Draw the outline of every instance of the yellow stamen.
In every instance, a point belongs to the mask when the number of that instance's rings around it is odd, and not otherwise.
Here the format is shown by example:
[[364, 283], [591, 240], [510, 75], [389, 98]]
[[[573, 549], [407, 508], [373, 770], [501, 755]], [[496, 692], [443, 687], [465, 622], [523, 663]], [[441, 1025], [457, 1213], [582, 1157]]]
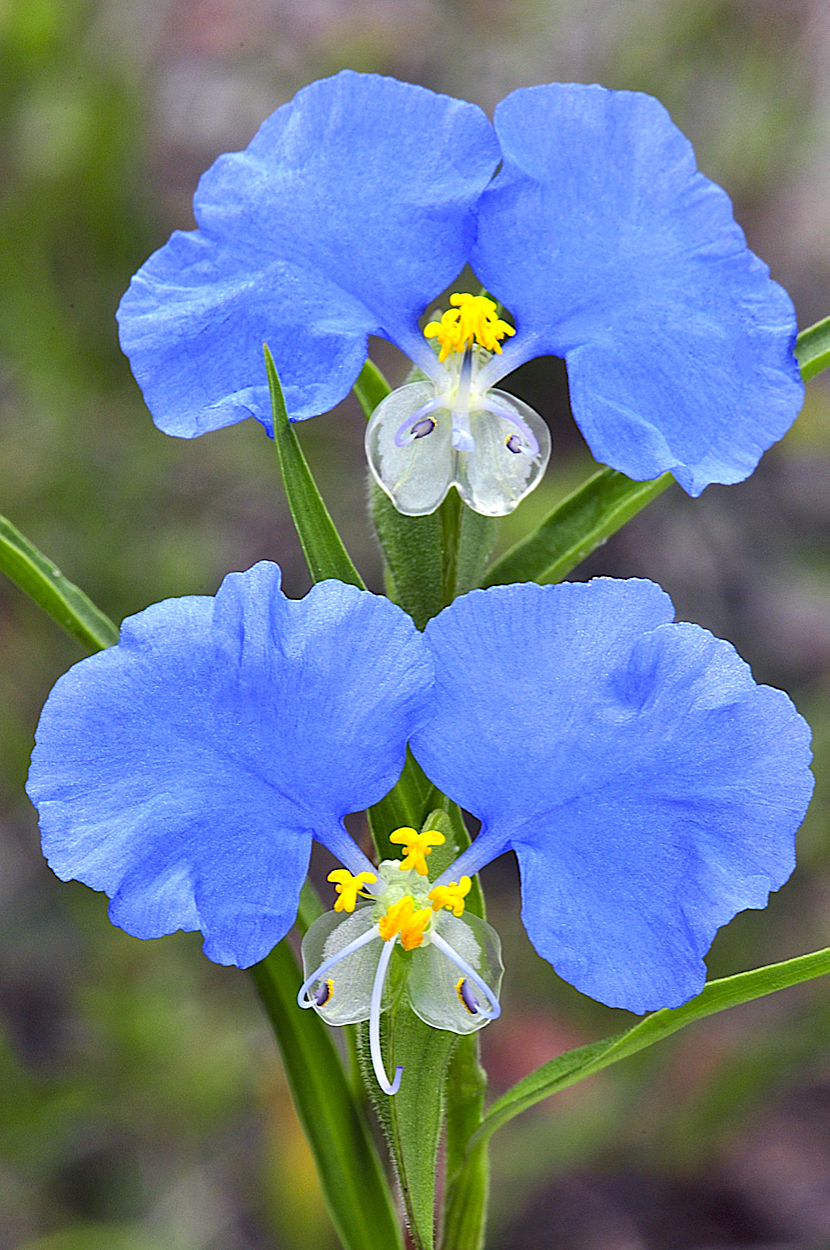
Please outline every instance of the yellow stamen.
[[431, 848], [443, 845], [445, 841], [444, 835], [435, 830], [427, 830], [421, 833], [411, 827], [401, 827], [390, 835], [391, 843], [405, 846], [406, 856], [399, 866], [401, 870], [414, 868], [419, 875], [426, 876], [427, 872], [425, 857], [431, 853]]
[[334, 911], [342, 911], [353, 912], [355, 907], [358, 893], [362, 893], [362, 885], [374, 883], [378, 878], [372, 872], [363, 872], [355, 876], [346, 869], [336, 869], [328, 874], [327, 880], [334, 883], [336, 892], [338, 896], [334, 904]]
[[438, 911], [443, 908], [451, 910], [455, 916], [460, 917], [465, 909], [464, 899], [471, 889], [471, 879], [464, 874], [458, 882], [452, 882], [445, 886], [435, 886], [428, 896], [432, 904], [433, 911]]
[[421, 945], [425, 928], [431, 917], [430, 908], [425, 908], [415, 911], [413, 900], [410, 896], [406, 896], [390, 907], [378, 923], [380, 935], [384, 941], [391, 941], [399, 934], [404, 950], [409, 951]]
[[442, 314], [440, 321], [429, 322], [423, 331], [426, 339], [437, 338], [440, 347], [439, 362], [444, 362], [453, 351], [460, 354], [472, 347], [475, 342], [489, 351], [501, 354], [500, 342], [504, 337], [515, 335], [515, 328], [499, 318], [495, 302], [483, 296], [474, 296], [468, 293], [455, 293], [450, 296], [451, 309]]

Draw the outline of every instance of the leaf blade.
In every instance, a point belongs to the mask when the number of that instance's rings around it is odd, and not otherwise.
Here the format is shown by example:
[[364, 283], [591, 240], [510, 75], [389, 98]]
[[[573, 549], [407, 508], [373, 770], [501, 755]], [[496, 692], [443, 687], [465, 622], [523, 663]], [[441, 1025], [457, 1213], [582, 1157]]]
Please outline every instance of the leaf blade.
[[316, 582], [334, 578], [365, 590], [365, 585], [349, 556], [313, 478], [308, 464], [288, 418], [276, 368], [267, 344], [264, 349], [272, 406], [274, 438], [282, 480], [292, 517], [312, 580]]
[[626, 1031], [565, 1053], [548, 1062], [518, 1082], [493, 1104], [469, 1142], [472, 1149], [499, 1127], [538, 1102], [649, 1046], [697, 1020], [817, 977], [830, 974], [830, 947], [790, 960], [709, 982], [699, 996], [680, 1007], [654, 1012]]
[[798, 334], [795, 347], [795, 353], [800, 369], [803, 381], [807, 382], [830, 366], [830, 315]]
[[59, 568], [50, 561], [5, 517], [0, 517], [0, 569], [62, 628], [79, 643], [92, 651], [100, 651], [118, 642], [118, 628], [88, 597], [83, 591], [63, 575]]
[[560, 581], [579, 563], [675, 481], [669, 473], [651, 481], [635, 482], [615, 470], [603, 467], [556, 506], [535, 532], [521, 540], [492, 566], [483, 583], [485, 587], [516, 582], [535, 581], [541, 584]]

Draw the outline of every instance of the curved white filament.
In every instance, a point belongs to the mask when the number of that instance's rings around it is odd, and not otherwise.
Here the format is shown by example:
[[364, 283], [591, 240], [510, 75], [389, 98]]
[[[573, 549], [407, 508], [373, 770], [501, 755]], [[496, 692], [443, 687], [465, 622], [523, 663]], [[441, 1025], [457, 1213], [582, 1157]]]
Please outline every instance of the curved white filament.
[[479, 975], [436, 930], [430, 934], [432, 944], [454, 963], [459, 970], [483, 993], [490, 1004], [490, 1011], [483, 1010], [479, 1013], [487, 1020], [497, 1019], [502, 1012], [497, 998]]
[[376, 1078], [382, 1090], [389, 1095], [396, 1094], [400, 1086], [403, 1070], [402, 1065], [397, 1065], [392, 1083], [387, 1078], [380, 1047], [380, 1025], [381, 1003], [386, 974], [393, 950], [395, 939], [384, 942], [384, 948], [381, 954], [376, 971], [371, 995], [369, 1036], [371, 1057]]
[[376, 925], [353, 940], [321, 964], [303, 983], [297, 995], [297, 1002], [300, 1007], [306, 1009], [314, 1006], [314, 1000], [307, 997], [307, 991], [314, 982], [320, 979], [333, 967], [349, 955], [360, 949], [370, 941], [381, 935], [379, 929]]

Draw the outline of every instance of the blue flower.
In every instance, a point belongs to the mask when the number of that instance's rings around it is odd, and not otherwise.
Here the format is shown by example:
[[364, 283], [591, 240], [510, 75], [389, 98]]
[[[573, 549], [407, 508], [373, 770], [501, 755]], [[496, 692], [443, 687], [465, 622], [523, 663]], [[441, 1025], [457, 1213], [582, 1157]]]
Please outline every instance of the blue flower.
[[[346, 72], [307, 87], [266, 121], [245, 152], [222, 156], [203, 177], [193, 200], [198, 230], [176, 234], [138, 271], [120, 307], [121, 340], [158, 426], [187, 438], [254, 416], [269, 428], [271, 415], [261, 347], [268, 342], [283, 382], [290, 417], [298, 421], [330, 409], [346, 396], [366, 359], [368, 335], [390, 339], [420, 368], [428, 380], [400, 390], [368, 444], [374, 471], [403, 511], [429, 511], [452, 482], [481, 512], [507, 512], [538, 480], [548, 453], [543, 422], [510, 395], [494, 389], [501, 378], [531, 357], [552, 354], [566, 359], [573, 412], [596, 458], [638, 480], [669, 470], [693, 496], [711, 482], [735, 483], [751, 473], [764, 450], [785, 433], [800, 408], [803, 390], [792, 352], [796, 324], [790, 300], [746, 246], [725, 193], [696, 170], [692, 149], [659, 103], [647, 95], [573, 83], [515, 90], [498, 106], [492, 125], [478, 107], [389, 79]], [[456, 302], [432, 323], [441, 361], [419, 328], [419, 320], [467, 265], [507, 313], [477, 308], [471, 321]]]
[[[498, 1015], [499, 941], [483, 923], [462, 914], [471, 874], [509, 849], [520, 861], [524, 923], [535, 947], [567, 981], [602, 1002], [638, 1012], [680, 1004], [701, 990], [704, 957], [717, 929], [743, 908], [760, 908], [793, 871], [795, 834], [811, 794], [809, 730], [784, 693], [758, 684], [732, 647], [695, 625], [674, 623], [671, 601], [653, 582], [600, 579], [584, 584], [510, 586], [472, 592], [456, 600], [419, 633], [402, 611], [386, 600], [335, 582], [320, 583], [299, 603], [283, 597], [277, 566], [262, 564], [226, 579], [216, 596], [163, 601], [123, 623], [119, 646], [80, 662], [56, 684], [41, 717], [27, 790], [40, 813], [45, 855], [60, 879], [76, 878], [111, 896], [110, 919], [140, 938], [199, 928], [211, 960], [246, 967], [264, 957], [294, 921], [313, 837], [346, 865], [331, 874], [338, 900], [307, 934], [302, 1002], [336, 1024], [369, 1018], [379, 1081], [392, 1093], [381, 1063], [378, 1025], [393, 946], [410, 959], [406, 991], [414, 1010], [434, 1026], [468, 1032]], [[382, 799], [400, 775], [407, 741], [430, 780], [483, 823], [471, 846], [433, 881], [426, 860], [443, 836], [434, 830], [398, 830], [406, 857], [374, 867], [345, 831], [342, 816]]]

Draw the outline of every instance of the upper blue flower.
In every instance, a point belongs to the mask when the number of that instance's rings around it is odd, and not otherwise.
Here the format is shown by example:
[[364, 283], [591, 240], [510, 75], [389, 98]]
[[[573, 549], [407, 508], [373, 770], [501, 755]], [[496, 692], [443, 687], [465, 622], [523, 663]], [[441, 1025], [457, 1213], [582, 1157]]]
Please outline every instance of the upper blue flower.
[[[552, 353], [566, 358], [573, 412], [596, 458], [639, 480], [670, 470], [689, 493], [698, 494], [709, 482], [737, 482], [751, 473], [763, 451], [784, 434], [801, 406], [802, 386], [792, 351], [796, 325], [790, 300], [746, 246], [725, 193], [696, 170], [692, 148], [656, 99], [571, 83], [516, 90], [497, 107], [492, 125], [478, 107], [389, 79], [346, 71], [305, 88], [266, 121], [246, 151], [221, 157], [203, 177], [193, 200], [198, 230], [176, 234], [138, 271], [119, 309], [122, 342], [158, 426], [186, 438], [253, 416], [270, 426], [270, 406], [261, 348], [267, 341], [279, 369], [290, 417], [296, 421], [329, 410], [348, 393], [366, 358], [369, 334], [392, 340], [426, 373], [439, 398], [448, 394], [446, 371], [423, 337], [418, 321], [466, 265], [515, 320], [515, 333], [490, 359], [475, 351], [478, 397], [487, 399], [497, 381], [530, 357]], [[483, 407], [506, 423], [507, 463], [517, 450], [544, 458], [535, 429], [501, 396]], [[454, 453], [465, 454], [477, 432], [462, 418], [452, 426]], [[489, 490], [454, 468], [462, 493]], [[432, 430], [420, 416], [415, 439]]]
[[[475, 955], [476, 936], [442, 915], [433, 924], [428, 906], [460, 913], [466, 877], [507, 849], [515, 850], [521, 868], [524, 924], [536, 948], [564, 978], [602, 1002], [639, 1011], [681, 1003], [702, 988], [703, 957], [717, 929], [742, 908], [762, 906], [793, 870], [793, 840], [811, 793], [809, 730], [784, 693], [757, 684], [733, 648], [695, 625], [674, 624], [670, 599], [652, 582], [599, 580], [587, 584], [499, 587], [459, 597], [419, 634], [402, 611], [387, 601], [336, 582], [321, 583], [298, 603], [282, 596], [276, 566], [264, 564], [227, 578], [216, 596], [167, 600], [124, 622], [119, 646], [80, 662], [57, 683], [42, 713], [27, 789], [39, 810], [45, 853], [58, 877], [78, 879], [111, 895], [111, 920], [141, 938], [200, 928], [209, 958], [245, 967], [265, 956], [294, 920], [313, 837], [324, 843], [347, 867], [334, 873], [346, 912], [364, 889], [387, 908], [411, 892], [403, 920], [396, 906], [380, 921], [371, 911], [312, 957], [323, 961], [304, 988], [356, 948], [361, 1010], [379, 1009], [387, 961], [376, 939], [428, 938], [460, 968], [478, 990], [456, 1012], [479, 1012], [498, 974], [497, 951]], [[403, 871], [371, 865], [343, 828], [342, 816], [380, 800], [399, 776], [407, 740], [430, 779], [483, 823], [474, 843], [436, 880], [412, 892], [404, 881], [427, 870], [424, 856], [437, 838], [404, 829], [394, 838], [409, 845]], [[454, 983], [449, 983], [440, 1018], [451, 1018]], [[342, 1006], [324, 987], [317, 1004]], [[404, 883], [389, 895], [389, 876]]]

